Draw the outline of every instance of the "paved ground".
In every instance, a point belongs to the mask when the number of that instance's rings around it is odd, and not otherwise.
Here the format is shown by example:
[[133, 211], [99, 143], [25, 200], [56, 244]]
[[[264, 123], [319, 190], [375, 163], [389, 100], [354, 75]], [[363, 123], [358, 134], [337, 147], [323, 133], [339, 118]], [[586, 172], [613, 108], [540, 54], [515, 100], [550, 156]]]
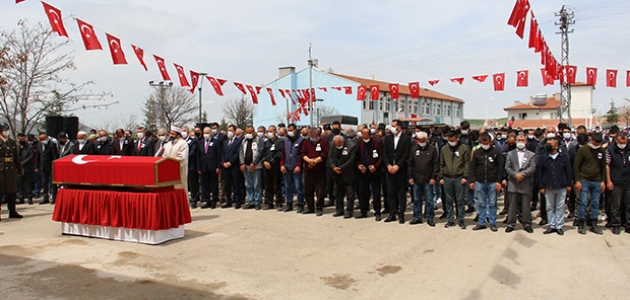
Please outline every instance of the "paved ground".
[[520, 230], [510, 233], [485, 231], [473, 232], [471, 219], [467, 221], [468, 229], [435, 227], [377, 223], [373, 219], [347, 220], [332, 217], [330, 210], [321, 218], [272, 211], [200, 210], [193, 210], [193, 223], [186, 226], [186, 238], [157, 246], [60, 235], [60, 224], [51, 221], [52, 206], [22, 205], [18, 208], [26, 217], [21, 220], [8, 220], [4, 207], [0, 227], [0, 298], [5, 299], [471, 299], [628, 299], [630, 292], [630, 234], [615, 236], [608, 230], [601, 236], [590, 233], [582, 237], [569, 225], [564, 236], [542, 234], [542, 229], [537, 226], [533, 235]]

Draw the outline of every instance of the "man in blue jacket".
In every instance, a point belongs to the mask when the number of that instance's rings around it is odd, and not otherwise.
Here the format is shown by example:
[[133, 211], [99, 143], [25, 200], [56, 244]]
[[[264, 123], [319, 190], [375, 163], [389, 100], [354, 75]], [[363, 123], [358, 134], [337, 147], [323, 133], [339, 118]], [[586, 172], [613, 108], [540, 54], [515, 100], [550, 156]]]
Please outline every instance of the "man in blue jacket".
[[[198, 142], [197, 153], [197, 166], [198, 174], [201, 175], [202, 191], [202, 200], [206, 204], [200, 208], [204, 209], [209, 208], [215, 209], [219, 200], [218, 195], [218, 175], [220, 170], [221, 152], [221, 147], [216, 140], [212, 138], [210, 126], [203, 129], [203, 139]], [[212, 192], [212, 200], [210, 200], [210, 195]], [[192, 205], [195, 207], [196, 203]]]
[[304, 196], [302, 182], [302, 159], [300, 153], [303, 140], [302, 136], [299, 133], [295, 124], [289, 124], [287, 128], [287, 138], [284, 139], [284, 150], [281, 157], [280, 164], [280, 169], [283, 175], [285, 196], [287, 204], [283, 211], [288, 212], [293, 210], [293, 196], [295, 192], [297, 195], [297, 204], [298, 208], [297, 213], [302, 213], [304, 210]]
[[241, 206], [242, 193], [243, 189], [241, 185], [242, 181], [241, 178], [239, 159], [239, 152], [242, 140], [239, 136], [235, 136], [236, 126], [230, 125], [227, 130], [227, 137], [223, 142], [222, 146], [221, 167], [222, 167], [225, 181], [225, 189], [226, 203], [221, 208], [228, 208], [232, 206], [232, 203], [235, 203], [235, 208], [239, 209]]
[[560, 235], [564, 235], [563, 228], [564, 224], [565, 202], [566, 194], [572, 190], [573, 169], [569, 155], [565, 152], [559, 152], [560, 146], [560, 141], [556, 138], [551, 138], [546, 140], [546, 151], [547, 153], [538, 157], [537, 177], [540, 184], [540, 193], [546, 195], [546, 205], [549, 228], [542, 233], [547, 234], [555, 232]]

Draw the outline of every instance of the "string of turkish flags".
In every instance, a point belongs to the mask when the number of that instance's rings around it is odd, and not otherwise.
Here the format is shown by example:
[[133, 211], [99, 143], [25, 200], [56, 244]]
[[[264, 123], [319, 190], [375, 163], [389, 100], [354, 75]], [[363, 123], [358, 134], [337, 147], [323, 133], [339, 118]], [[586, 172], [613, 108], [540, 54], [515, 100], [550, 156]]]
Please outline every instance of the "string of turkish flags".
[[[516, 33], [522, 40], [528, 13], [531, 14], [529, 46], [537, 53], [541, 53], [541, 63], [545, 66], [541, 70], [542, 81], [544, 85], [553, 85], [558, 80], [572, 84], [576, 82], [577, 66], [561, 66], [554, 57], [546, 43], [532, 11], [528, 0], [517, 0], [508, 23], [516, 28]], [[277, 89], [281, 96], [295, 105], [299, 108], [288, 114], [293, 120], [301, 114], [308, 116], [309, 104], [316, 99], [316, 88], [309, 89]], [[85, 48], [89, 51], [103, 49], [91, 24], [77, 18], [77, 22]], [[43, 6], [53, 31], [63, 37], [68, 37], [60, 10], [42, 1]], [[119, 38], [106, 32], [107, 40], [113, 63], [117, 65], [124, 65], [128, 64]], [[200, 74], [192, 70], [189, 71], [191, 82], [189, 82], [183, 66], [174, 63], [181, 87], [190, 87], [189, 92], [194, 93], [199, 81]], [[262, 87], [249, 85], [234, 81], [235, 87], [245, 95], [249, 94], [254, 104], [258, 104], [258, 97]], [[364, 101], [369, 87], [371, 100], [379, 100], [380, 85], [367, 86], [357, 86], [357, 100]], [[160, 56], [152, 54], [162, 78], [166, 81], [170, 81], [171, 77], [167, 69], [165, 59]], [[217, 95], [224, 96], [223, 87], [227, 80], [212, 76], [206, 76]], [[492, 75], [494, 90], [502, 92], [505, 88], [505, 73], [497, 73]], [[529, 70], [522, 70], [517, 72], [517, 87], [527, 87], [529, 83]], [[130, 44], [138, 61], [145, 71], [149, 70], [144, 59], [144, 50], [136, 45]], [[617, 86], [617, 70], [607, 69], [606, 74], [606, 86], [613, 88]], [[334, 87], [317, 87], [324, 92], [335, 90], [349, 95], [353, 94], [353, 86], [336, 86]], [[597, 68], [586, 67], [586, 83], [590, 85], [596, 85], [597, 79]], [[410, 82], [409, 86], [411, 98], [420, 98], [420, 82]], [[396, 101], [399, 97], [400, 84], [394, 83], [389, 85], [389, 91], [392, 99]], [[472, 75], [473, 80], [484, 84], [489, 75]], [[450, 78], [451, 83], [463, 85], [465, 77]], [[272, 105], [276, 105], [274, 94], [274, 89], [267, 87]], [[626, 86], [630, 88], [630, 70], [626, 70]], [[432, 86], [439, 84], [440, 79], [428, 80], [428, 84]], [[17, 4], [26, 0], [16, 0]]]

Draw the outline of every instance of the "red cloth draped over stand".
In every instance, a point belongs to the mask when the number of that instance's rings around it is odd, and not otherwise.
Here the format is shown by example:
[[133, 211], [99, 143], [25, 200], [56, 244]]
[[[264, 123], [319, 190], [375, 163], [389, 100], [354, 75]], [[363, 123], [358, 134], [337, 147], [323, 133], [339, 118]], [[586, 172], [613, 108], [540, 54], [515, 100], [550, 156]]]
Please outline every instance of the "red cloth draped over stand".
[[90, 225], [117, 227], [148, 230], [165, 230], [175, 228], [192, 221], [185, 190], [168, 188], [142, 192], [122, 192], [102, 190], [95, 190], [64, 188], [58, 190], [53, 217], [53, 221]]

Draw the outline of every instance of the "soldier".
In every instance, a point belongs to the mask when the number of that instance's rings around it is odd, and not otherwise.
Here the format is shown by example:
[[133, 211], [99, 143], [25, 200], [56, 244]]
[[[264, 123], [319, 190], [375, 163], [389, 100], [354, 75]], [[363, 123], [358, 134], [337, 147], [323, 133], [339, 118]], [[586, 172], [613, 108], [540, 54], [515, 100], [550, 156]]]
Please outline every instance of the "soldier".
[[17, 183], [18, 175], [24, 175], [23, 172], [21, 161], [18, 155], [18, 146], [15, 140], [9, 138], [9, 131], [10, 129], [8, 124], [2, 123], [4, 124], [0, 124], [0, 194], [6, 194], [7, 207], [9, 211], [9, 218], [23, 218], [16, 210]]

